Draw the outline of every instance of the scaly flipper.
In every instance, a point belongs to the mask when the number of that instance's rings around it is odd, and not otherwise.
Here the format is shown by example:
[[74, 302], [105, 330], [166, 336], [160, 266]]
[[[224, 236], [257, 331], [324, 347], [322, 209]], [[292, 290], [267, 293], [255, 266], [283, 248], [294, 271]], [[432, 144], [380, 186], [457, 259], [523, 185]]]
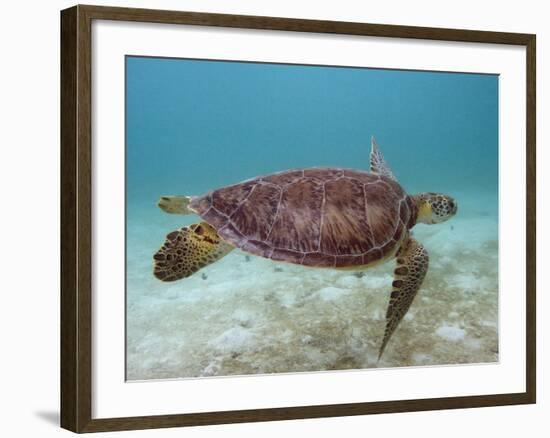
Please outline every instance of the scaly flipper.
[[200, 223], [188, 226], [172, 232], [168, 234], [165, 242], [153, 257], [154, 261], [154, 274], [157, 279], [169, 282], [187, 277], [198, 271], [203, 267], [218, 260], [235, 248], [221, 240], [214, 228], [204, 221]]
[[394, 272], [393, 290], [391, 294], [386, 316], [386, 327], [382, 343], [379, 352], [378, 361], [380, 359], [389, 340], [399, 324], [407, 312], [423, 281], [427, 271], [429, 262], [428, 254], [424, 247], [414, 239], [411, 236], [402, 246], [397, 255], [397, 266]]
[[167, 213], [174, 214], [190, 214], [195, 213], [191, 210], [187, 208], [192, 199], [192, 197], [188, 196], [162, 196], [159, 200], [158, 205], [161, 209]]
[[396, 181], [396, 179], [389, 167], [385, 161], [383, 156], [379, 149], [374, 136], [373, 136], [371, 140], [370, 166], [370, 171], [387, 177], [392, 179]]

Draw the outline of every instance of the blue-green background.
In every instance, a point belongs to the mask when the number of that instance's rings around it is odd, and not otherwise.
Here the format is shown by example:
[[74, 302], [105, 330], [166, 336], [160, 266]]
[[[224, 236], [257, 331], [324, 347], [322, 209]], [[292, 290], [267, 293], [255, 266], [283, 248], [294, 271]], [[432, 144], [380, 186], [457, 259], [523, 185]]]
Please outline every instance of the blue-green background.
[[368, 170], [371, 135], [375, 136], [395, 175], [408, 193], [429, 191], [449, 193], [458, 201], [458, 214], [449, 221], [438, 225], [419, 224], [413, 228], [414, 236], [430, 253], [430, 270], [404, 325], [386, 354], [387, 366], [495, 362], [498, 358], [498, 76], [430, 72], [128, 57], [126, 75], [126, 220], [127, 376], [128, 380], [375, 367], [394, 264], [389, 262], [355, 276], [346, 271], [315, 270], [267, 261], [235, 251], [193, 276], [173, 283], [158, 281], [153, 275], [153, 256], [170, 232], [201, 219], [195, 215], [169, 215], [156, 206], [161, 195], [197, 195], [256, 176], [288, 169], [315, 166], [347, 167]]
[[498, 76], [494, 75], [252, 63], [135, 57], [126, 57], [126, 124], [127, 203], [151, 204], [162, 194], [200, 194], [208, 190], [255, 176], [296, 167], [329, 166], [368, 169], [369, 138], [374, 135], [394, 172], [407, 191], [471, 192], [474, 197], [477, 191], [498, 193]]

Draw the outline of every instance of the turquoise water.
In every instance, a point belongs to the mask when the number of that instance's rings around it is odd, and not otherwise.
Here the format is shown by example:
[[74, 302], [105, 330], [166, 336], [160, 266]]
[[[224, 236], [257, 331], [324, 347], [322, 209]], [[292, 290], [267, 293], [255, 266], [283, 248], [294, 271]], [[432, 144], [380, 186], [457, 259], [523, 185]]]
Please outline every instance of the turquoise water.
[[[242, 374], [311, 371], [358, 368], [490, 362], [498, 360], [498, 76], [492, 75], [130, 57], [126, 61], [127, 347], [127, 376], [129, 380]], [[191, 277], [174, 283], [162, 283], [152, 276], [152, 256], [170, 231], [200, 220], [197, 216], [168, 215], [155, 206], [161, 195], [196, 195], [259, 175], [294, 168], [318, 166], [343, 167], [368, 170], [370, 139], [373, 134], [397, 178], [408, 193], [433, 191], [451, 194], [459, 203], [458, 215], [442, 225], [416, 225], [414, 233], [430, 253], [430, 270], [416, 300], [393, 337], [380, 363], [376, 361], [392, 279], [393, 261], [362, 272], [321, 270], [276, 263], [236, 251]]]

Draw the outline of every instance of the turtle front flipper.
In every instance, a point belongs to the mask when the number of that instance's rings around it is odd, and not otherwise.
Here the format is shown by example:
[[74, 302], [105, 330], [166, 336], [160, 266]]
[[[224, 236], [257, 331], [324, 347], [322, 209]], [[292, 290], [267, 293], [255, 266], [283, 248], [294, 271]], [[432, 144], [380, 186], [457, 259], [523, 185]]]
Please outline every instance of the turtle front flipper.
[[386, 162], [380, 150], [379, 149], [374, 136], [371, 139], [370, 167], [370, 172], [385, 176], [395, 181], [396, 179]]
[[231, 251], [234, 247], [228, 244], [221, 239], [213, 228], [207, 222], [202, 222], [197, 224], [193, 224], [172, 232], [167, 235], [166, 240], [162, 247], [157, 251], [153, 257], [154, 261], [154, 274], [156, 278], [168, 282], [177, 280], [188, 277], [202, 268], [218, 260]]
[[394, 280], [392, 284], [393, 289], [390, 298], [386, 316], [386, 325], [383, 340], [379, 352], [378, 360], [380, 360], [386, 346], [397, 327], [407, 312], [423, 281], [427, 271], [429, 262], [428, 254], [426, 250], [421, 244], [411, 237], [402, 246], [397, 255], [397, 266], [394, 272]]
[[158, 205], [164, 212], [172, 214], [181, 214], [185, 215], [195, 213], [188, 208], [189, 204], [192, 200], [192, 197], [188, 196], [161, 196], [158, 202]]

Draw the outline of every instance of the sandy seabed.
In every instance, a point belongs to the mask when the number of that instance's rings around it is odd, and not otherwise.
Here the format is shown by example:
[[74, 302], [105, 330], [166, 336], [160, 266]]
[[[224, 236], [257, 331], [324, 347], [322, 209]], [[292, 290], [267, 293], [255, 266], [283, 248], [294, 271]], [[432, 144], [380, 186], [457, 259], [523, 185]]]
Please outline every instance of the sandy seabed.
[[499, 357], [498, 344], [498, 219], [492, 213], [496, 207], [476, 194], [476, 198], [465, 196], [457, 216], [446, 223], [431, 226], [419, 225], [413, 229], [414, 237], [425, 245], [430, 255], [430, 267], [423, 285], [408, 313], [392, 337], [381, 360], [377, 362], [378, 351], [384, 330], [385, 316], [395, 263], [391, 261], [364, 271], [344, 271], [310, 268], [272, 261], [235, 251], [187, 279], [172, 283], [162, 283], [152, 276], [152, 256], [164, 240], [166, 233], [185, 224], [198, 221], [198, 217], [168, 216], [150, 206], [130, 214], [127, 232], [127, 380], [138, 380], [372, 368], [497, 362]]

